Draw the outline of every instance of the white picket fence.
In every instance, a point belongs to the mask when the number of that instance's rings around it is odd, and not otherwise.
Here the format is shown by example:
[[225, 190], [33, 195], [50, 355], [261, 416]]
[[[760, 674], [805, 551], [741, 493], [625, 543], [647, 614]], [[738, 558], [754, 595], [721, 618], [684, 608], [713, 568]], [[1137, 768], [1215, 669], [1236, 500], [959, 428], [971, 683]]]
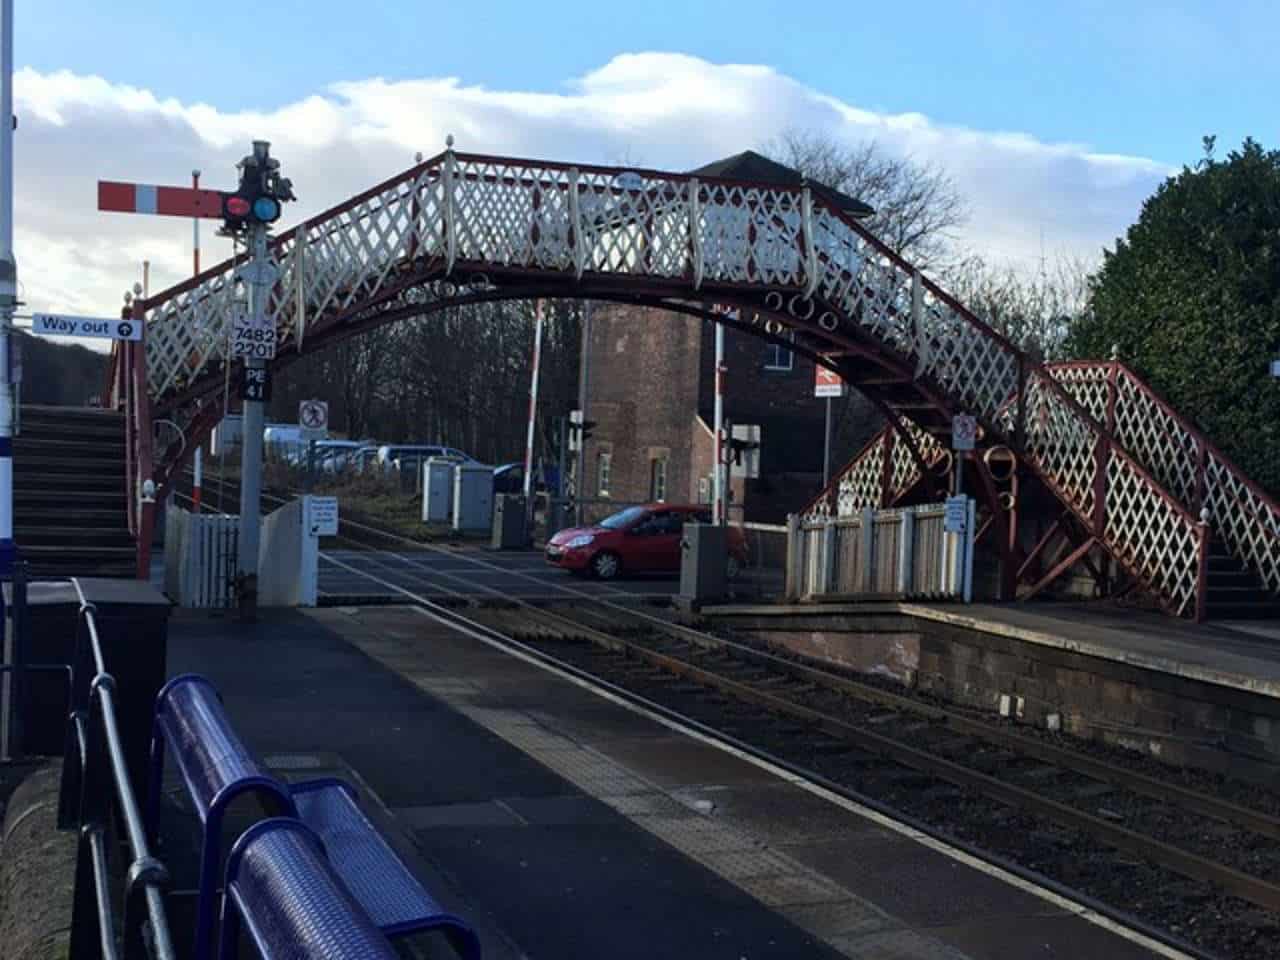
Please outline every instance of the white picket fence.
[[[182, 608], [230, 609], [236, 604], [234, 582], [237, 568], [239, 535], [239, 515], [194, 513], [170, 507], [166, 515], [165, 560], [165, 593]], [[261, 606], [313, 606], [317, 605], [319, 538], [309, 526], [311, 496], [306, 496], [290, 501], [262, 519], [260, 538], [258, 600]]]
[[971, 602], [975, 504], [968, 500], [963, 533], [945, 532], [945, 504], [934, 504], [896, 509], [866, 509], [848, 516], [813, 519], [791, 518], [788, 531], [786, 596], [792, 600], [839, 596], [961, 600]]
[[238, 551], [239, 518], [235, 515], [219, 514], [194, 514], [184, 510], [171, 508], [167, 511], [165, 533], [165, 592], [179, 606], [191, 608], [230, 608], [235, 604], [234, 581]]

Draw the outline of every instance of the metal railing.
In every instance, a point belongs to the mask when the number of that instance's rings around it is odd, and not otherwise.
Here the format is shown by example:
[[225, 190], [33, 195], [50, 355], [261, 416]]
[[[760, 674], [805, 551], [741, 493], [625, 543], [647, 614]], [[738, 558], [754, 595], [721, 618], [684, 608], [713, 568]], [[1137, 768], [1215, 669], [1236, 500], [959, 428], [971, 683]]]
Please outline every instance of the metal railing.
[[[77, 960], [130, 960], [146, 956], [167, 960], [175, 958], [162, 892], [170, 877], [164, 865], [151, 854], [137, 800], [130, 780], [117, 715], [116, 683], [105, 664], [96, 619], [96, 607], [88, 601], [78, 580], [71, 578], [79, 603], [75, 649], [71, 670], [71, 689], [66, 748], [59, 800], [58, 825], [79, 830], [69, 955]], [[123, 871], [123, 897], [117, 887], [121, 871], [111, 869], [113, 858], [123, 853], [129, 862]], [[122, 916], [117, 926], [116, 903], [122, 904]], [[122, 826], [123, 843], [117, 839]]]

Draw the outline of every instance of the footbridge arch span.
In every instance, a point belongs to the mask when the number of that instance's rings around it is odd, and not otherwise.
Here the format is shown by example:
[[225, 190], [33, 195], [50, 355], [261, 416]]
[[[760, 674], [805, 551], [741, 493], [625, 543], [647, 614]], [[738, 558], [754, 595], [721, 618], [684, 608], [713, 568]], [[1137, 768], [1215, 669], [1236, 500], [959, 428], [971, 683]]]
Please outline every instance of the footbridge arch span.
[[[1098, 420], [1040, 366], [873, 236], [823, 189], [662, 172], [466, 154], [449, 149], [274, 238], [271, 249], [278, 271], [266, 309], [278, 332], [275, 366], [388, 322], [482, 300], [552, 297], [623, 301], [706, 316], [737, 310], [731, 321], [769, 339], [794, 338], [794, 348], [827, 364], [881, 406], [918, 464], [923, 438], [944, 436], [957, 412], [976, 415], [990, 438], [1006, 444], [1084, 526], [1092, 541], [1143, 582], [1175, 613], [1195, 614], [1206, 536], [1201, 524], [1118, 445]], [[228, 373], [228, 331], [245, 295], [239, 262], [231, 259], [150, 298], [135, 301], [130, 312], [146, 326], [145, 348], [125, 346], [115, 367], [112, 393], [134, 421], [131, 474], [169, 485], [184, 456], [219, 418], [223, 384]], [[186, 444], [152, 452], [149, 422], [160, 415], [183, 425]]]

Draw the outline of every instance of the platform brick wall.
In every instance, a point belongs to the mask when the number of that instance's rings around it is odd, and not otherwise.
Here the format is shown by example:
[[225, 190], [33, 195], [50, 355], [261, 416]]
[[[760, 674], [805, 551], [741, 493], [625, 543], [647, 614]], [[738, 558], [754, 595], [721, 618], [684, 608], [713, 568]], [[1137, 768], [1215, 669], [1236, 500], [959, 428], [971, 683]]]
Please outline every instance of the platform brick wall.
[[1065, 732], [1129, 748], [1175, 765], [1187, 765], [1270, 784], [1280, 783], [1280, 699], [1019, 640], [921, 620], [922, 640], [916, 685], [954, 701], [996, 711], [1001, 693], [1023, 698], [1023, 722], [1043, 728], [1048, 714], [1059, 713]]
[[[878, 675], [891, 675], [946, 700], [998, 714], [1001, 694], [1009, 694], [1016, 724], [1043, 729], [1050, 714], [1058, 714], [1065, 734], [1121, 746], [1174, 765], [1185, 765], [1270, 785], [1280, 784], [1280, 698], [941, 622], [870, 609], [858, 614], [717, 617], [726, 626], [812, 657]], [[1021, 716], [1016, 716], [1018, 697], [1022, 697]]]

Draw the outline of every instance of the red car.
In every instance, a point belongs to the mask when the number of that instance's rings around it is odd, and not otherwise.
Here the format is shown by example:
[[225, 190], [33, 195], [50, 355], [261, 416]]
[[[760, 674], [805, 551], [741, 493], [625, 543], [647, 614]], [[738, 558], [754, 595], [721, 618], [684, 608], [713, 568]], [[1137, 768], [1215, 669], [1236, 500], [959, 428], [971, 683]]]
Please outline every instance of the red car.
[[[684, 523], [710, 523], [710, 510], [704, 506], [655, 503], [623, 509], [592, 526], [566, 529], [554, 534], [544, 551], [548, 563], [578, 573], [588, 573], [601, 579], [610, 579], [622, 572], [677, 572], [681, 565], [681, 539]], [[728, 574], [731, 580], [746, 563], [747, 555], [745, 536], [739, 527], [729, 527], [728, 540], [729, 551]]]

